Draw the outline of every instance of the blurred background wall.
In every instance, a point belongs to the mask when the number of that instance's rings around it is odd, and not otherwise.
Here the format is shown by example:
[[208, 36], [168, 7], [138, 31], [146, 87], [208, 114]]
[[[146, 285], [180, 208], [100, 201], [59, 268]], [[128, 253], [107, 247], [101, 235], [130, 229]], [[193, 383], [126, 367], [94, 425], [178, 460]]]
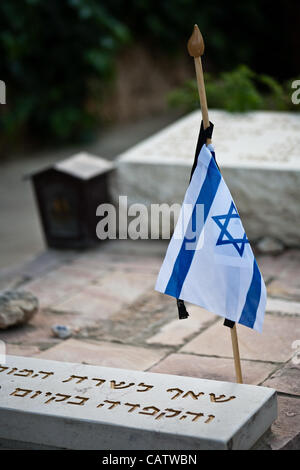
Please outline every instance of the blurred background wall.
[[[194, 77], [193, 62], [187, 55], [186, 44], [194, 23], [198, 23], [205, 39], [206, 49], [204, 65], [207, 76], [209, 105], [237, 110], [265, 108], [288, 109], [290, 100], [287, 96], [290, 80], [299, 76], [300, 26], [300, 2], [289, 0], [274, 2], [263, 0], [224, 1], [216, 0], [162, 0], [158, 2], [147, 0], [11, 0], [0, 2], [0, 79], [5, 81], [7, 88], [7, 104], [0, 107], [0, 150], [2, 157], [18, 149], [36, 149], [68, 143], [87, 142], [94, 138], [98, 130], [109, 123], [124, 122], [163, 112], [172, 104], [181, 108], [183, 112], [191, 109], [198, 104], [193, 82]], [[225, 101], [230, 89], [241, 91], [233, 105]]]

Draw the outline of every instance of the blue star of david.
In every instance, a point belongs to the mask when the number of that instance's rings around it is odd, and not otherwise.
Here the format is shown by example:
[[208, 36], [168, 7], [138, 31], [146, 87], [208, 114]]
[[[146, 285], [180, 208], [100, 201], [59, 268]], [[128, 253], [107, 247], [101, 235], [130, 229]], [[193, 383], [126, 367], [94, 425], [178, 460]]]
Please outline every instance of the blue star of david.
[[[233, 202], [231, 202], [231, 205], [227, 214], [222, 215], [212, 216], [213, 221], [214, 220], [221, 230], [219, 237], [217, 241], [216, 245], [225, 245], [232, 244], [236, 249], [241, 257], [243, 256], [244, 249], [246, 243], [249, 243], [249, 240], [247, 238], [246, 233], [244, 233], [243, 238], [234, 238], [229, 232], [227, 228], [230, 220], [236, 218], [240, 218], [238, 213], [235, 207]], [[224, 222], [220, 221], [224, 220]], [[223, 238], [226, 237], [226, 239]]]

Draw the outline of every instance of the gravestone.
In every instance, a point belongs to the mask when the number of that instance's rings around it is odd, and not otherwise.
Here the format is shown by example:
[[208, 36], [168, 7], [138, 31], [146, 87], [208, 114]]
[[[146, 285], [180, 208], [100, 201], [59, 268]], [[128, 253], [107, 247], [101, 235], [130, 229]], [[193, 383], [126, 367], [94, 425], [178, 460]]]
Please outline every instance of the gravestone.
[[0, 366], [0, 446], [17, 447], [22, 443], [33, 448], [108, 449], [136, 450], [143, 449], [249, 449], [270, 426], [277, 416], [276, 392], [269, 388], [193, 378], [112, 368], [67, 363], [23, 357], [7, 356], [6, 362]]
[[[211, 109], [209, 116], [214, 125], [213, 142], [216, 153], [216, 158], [222, 173], [242, 216], [247, 235], [252, 241], [267, 236], [280, 240], [287, 246], [300, 245], [300, 233], [295, 221], [300, 219], [299, 191], [300, 183], [300, 113], [266, 112], [232, 113]], [[188, 184], [194, 156], [201, 119], [201, 111], [195, 111], [174, 123], [120, 155], [117, 161], [117, 170], [112, 181], [112, 194], [116, 204], [120, 195], [128, 196], [128, 205], [135, 203], [143, 203], [150, 209], [151, 204], [181, 204]], [[168, 234], [161, 225], [161, 235], [167, 238]]]

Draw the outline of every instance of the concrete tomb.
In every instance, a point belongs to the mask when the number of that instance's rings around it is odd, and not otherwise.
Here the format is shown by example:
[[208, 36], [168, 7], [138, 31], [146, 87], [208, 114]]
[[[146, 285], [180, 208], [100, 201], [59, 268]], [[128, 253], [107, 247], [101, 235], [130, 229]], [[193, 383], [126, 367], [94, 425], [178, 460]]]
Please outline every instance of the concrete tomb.
[[250, 449], [277, 417], [276, 392], [270, 388], [195, 378], [60, 362], [7, 355], [6, 362], [0, 365], [0, 447], [13, 448], [44, 448], [133, 450], [142, 449]]
[[[296, 221], [300, 218], [299, 192], [300, 180], [300, 114], [287, 112], [269, 112], [265, 111], [242, 113], [233, 113], [217, 110], [211, 110], [209, 116], [214, 125], [213, 141], [219, 166], [241, 214], [247, 235], [252, 241], [267, 236], [279, 240], [287, 246], [298, 246], [300, 242], [300, 235]], [[193, 162], [201, 119], [201, 111], [195, 111], [123, 153], [117, 160], [117, 167], [112, 184], [112, 194], [116, 204], [120, 195], [127, 195], [129, 204], [142, 203], [148, 207], [152, 204], [181, 204], [187, 187]], [[168, 234], [161, 223], [160, 236], [167, 238]], [[152, 220], [150, 224], [155, 225], [156, 220]], [[157, 219], [157, 214], [151, 217]]]

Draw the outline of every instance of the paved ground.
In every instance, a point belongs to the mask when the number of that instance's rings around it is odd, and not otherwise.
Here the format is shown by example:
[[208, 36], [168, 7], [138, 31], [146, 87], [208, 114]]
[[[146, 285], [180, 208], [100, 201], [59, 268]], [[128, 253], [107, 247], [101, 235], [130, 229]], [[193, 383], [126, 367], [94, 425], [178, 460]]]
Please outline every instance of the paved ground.
[[[19, 287], [31, 291], [39, 298], [40, 311], [28, 325], [3, 331], [0, 336], [7, 344], [7, 352], [11, 354], [132, 369], [231, 381], [235, 381], [229, 330], [223, 326], [220, 318], [198, 307], [189, 306], [190, 318], [178, 321], [175, 300], [154, 291], [153, 287], [166, 247], [165, 243], [158, 241], [110, 241], [90, 251], [78, 253], [72, 252], [47, 251], [21, 268], [0, 271], [0, 289], [8, 287]], [[263, 335], [241, 326], [238, 330], [243, 373], [245, 383], [275, 387], [278, 392], [279, 416], [272, 428], [259, 442], [256, 447], [260, 449], [300, 448], [300, 358], [295, 347], [300, 341], [300, 250], [290, 250], [276, 257], [265, 255], [257, 258], [268, 287], [269, 295]], [[73, 329], [73, 336], [65, 341], [52, 336], [51, 326], [55, 324], [68, 325]]]

